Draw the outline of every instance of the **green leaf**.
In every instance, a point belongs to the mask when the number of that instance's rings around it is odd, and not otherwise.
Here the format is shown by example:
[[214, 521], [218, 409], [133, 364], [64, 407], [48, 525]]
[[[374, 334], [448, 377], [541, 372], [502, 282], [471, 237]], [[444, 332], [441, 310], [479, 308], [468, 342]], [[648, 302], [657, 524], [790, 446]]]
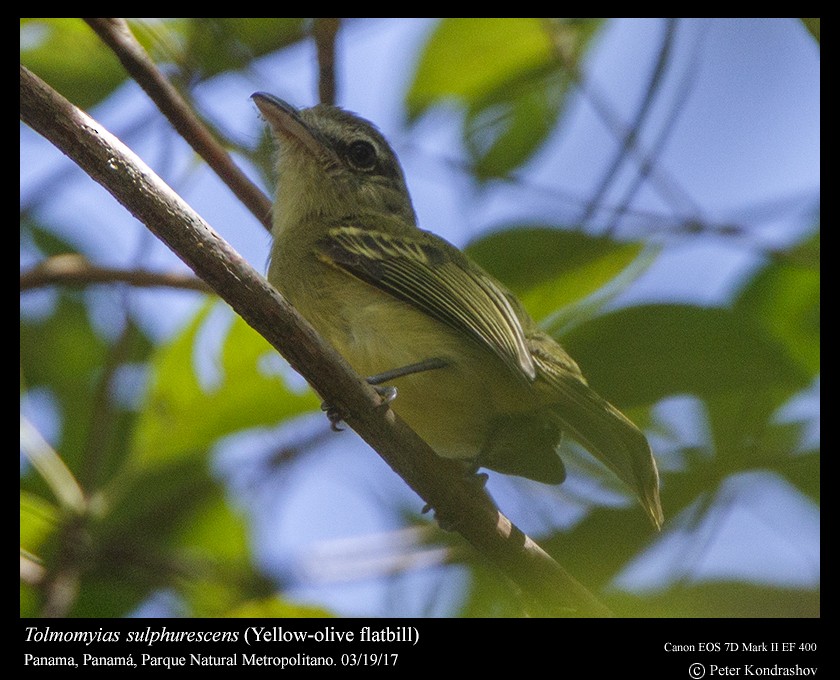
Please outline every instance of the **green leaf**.
[[224, 560], [230, 563], [238, 562], [246, 566], [250, 560], [247, 526], [243, 511], [235, 508], [227, 499], [222, 485], [215, 479], [212, 485], [212, 493], [208, 494], [209, 502], [204, 504], [193, 513], [188, 523], [180, 523], [172, 540], [178, 545], [185, 545], [212, 555], [218, 560]]
[[639, 595], [613, 590], [609, 603], [614, 612], [621, 617], [696, 618], [753, 618], [788, 619], [820, 617], [820, 589], [778, 588], [752, 583], [735, 583], [723, 581], [710, 583], [693, 583], [679, 582], [669, 589], [656, 593], [646, 593]]
[[648, 405], [668, 395], [691, 393], [707, 399], [726, 392], [747, 393], [779, 387], [791, 394], [809, 384], [809, 376], [779, 343], [753, 321], [726, 309], [704, 308], [687, 305], [644, 305], [620, 310], [589, 321], [579, 326], [562, 338], [562, 342], [579, 364], [593, 388], [621, 407]]
[[287, 46], [307, 36], [306, 21], [300, 18], [204, 18], [189, 20], [183, 31], [187, 42], [182, 61], [204, 77], [248, 66], [255, 58]]
[[183, 535], [193, 520], [224, 494], [217, 483], [209, 477], [206, 459], [194, 456], [190, 459], [151, 469], [143, 468], [120, 476], [99, 501], [101, 512], [88, 523], [85, 544], [90, 554], [85, 561], [85, 568], [71, 615], [83, 617], [114, 617], [126, 615], [159, 589], [178, 589], [187, 587], [191, 580], [204, 577], [203, 565], [213, 556], [185, 542]]
[[[118, 403], [111, 390], [103, 390], [101, 383], [109, 364], [117, 363], [112, 367], [116, 371], [120, 366], [142, 363], [151, 350], [151, 343], [140, 328], [130, 320], [116, 347], [108, 344], [92, 327], [82, 295], [61, 290], [56, 297], [57, 301], [53, 313], [46, 318], [20, 319], [20, 338], [21, 383], [24, 389], [46, 388], [57, 401], [61, 425], [60, 436], [52, 444], [74, 476], [84, 484], [93, 487], [106, 480], [118, 469], [129, 450], [127, 441], [135, 416], [132, 406]], [[44, 488], [29, 475], [21, 483], [33, 490]]]
[[206, 456], [195, 455], [156, 465], [131, 470], [116, 483], [101, 501], [104, 512], [90, 524], [90, 541], [95, 559], [87, 567], [74, 612], [78, 616], [121, 616], [135, 608], [157, 590], [166, 589], [177, 593], [189, 614], [200, 616], [217, 616], [242, 601], [271, 592], [271, 583], [254, 570], [250, 553], [247, 523], [242, 513], [231, 506], [220, 482], [209, 474]]
[[451, 99], [470, 105], [491, 97], [501, 89], [535, 72], [543, 73], [548, 66], [557, 66], [558, 58], [553, 36], [562, 44], [563, 55], [571, 61], [578, 57], [600, 24], [601, 20], [568, 20], [548, 25], [545, 20], [529, 18], [449, 18], [441, 20], [424, 47], [412, 82], [406, 96], [406, 103], [410, 119], [415, 119], [428, 108], [444, 100]]
[[127, 79], [127, 74], [112, 52], [83, 20], [78, 18], [36, 18], [20, 20], [20, 62], [79, 107], [88, 108], [104, 99], [121, 83]]
[[821, 499], [821, 475], [819, 451], [811, 451], [788, 457], [783, 469], [770, 467], [781, 474], [801, 491], [812, 499], [818, 506]]
[[318, 408], [318, 401], [311, 389], [299, 394], [291, 390], [281, 376], [268, 374], [260, 365], [268, 358], [277, 356], [275, 350], [239, 317], [235, 316], [226, 334], [218, 366], [220, 374], [218, 384], [202, 388], [196, 373], [196, 341], [212, 309], [212, 303], [208, 303], [182, 333], [167, 344], [160, 347], [152, 361], [150, 390], [137, 425], [133, 450], [135, 462], [142, 464], [158, 463], [194, 452], [206, 452], [220, 437], [252, 427], [275, 425], [288, 418]]
[[67, 294], [60, 296], [54, 315], [45, 319], [30, 320], [23, 319], [20, 326], [20, 345], [22, 349], [21, 361], [27, 386], [44, 386], [73, 391], [88, 388], [91, 374], [100, 367], [106, 346], [105, 341], [96, 334], [90, 324], [85, 306], [78, 296]]
[[405, 100], [410, 120], [414, 120], [430, 107], [445, 102], [453, 102], [466, 111], [464, 138], [478, 177], [484, 179], [506, 175], [529, 158], [554, 127], [562, 110], [580, 58], [600, 24], [601, 20], [545, 20], [529, 18], [450, 18], [441, 21], [426, 44]]
[[458, 615], [467, 618], [520, 618], [526, 615], [526, 610], [522, 600], [522, 594], [513, 585], [511, 581], [503, 576], [499, 570], [479, 559], [475, 559], [468, 563], [470, 570], [470, 580], [465, 590], [464, 597], [459, 609]]
[[[773, 261], [761, 270], [741, 293], [734, 305], [735, 312], [746, 316], [762, 326], [786, 347], [792, 360], [796, 361], [814, 377], [820, 370], [820, 271], [818, 258], [813, 266], [804, 266], [797, 258], [789, 260]], [[801, 247], [799, 251], [818, 252], [820, 239], [818, 233]]]
[[39, 591], [31, 584], [21, 581], [20, 584], [20, 618], [30, 618], [38, 616], [38, 608], [40, 600]]
[[20, 548], [33, 555], [39, 556], [42, 547], [54, 533], [59, 521], [59, 511], [57, 507], [40, 496], [21, 490], [20, 495]]
[[198, 452], [190, 456], [185, 456], [153, 466], [139, 467], [129, 470], [108, 489], [104, 499], [107, 510], [95, 528], [99, 541], [103, 544], [119, 543], [127, 536], [134, 545], [154, 546], [158, 548], [176, 545], [173, 537], [188, 518], [193, 516], [215, 496], [221, 493], [217, 482], [209, 474], [207, 457]]
[[292, 603], [277, 596], [267, 598], [248, 601], [241, 604], [223, 615], [228, 617], [243, 618], [327, 618], [335, 616], [329, 611], [322, 608]]
[[819, 45], [820, 41], [820, 18], [801, 18], [800, 20], [809, 32], [816, 40]]
[[789, 472], [795, 471], [806, 492], [813, 492], [813, 474], [819, 475], [819, 456], [800, 455], [803, 428], [801, 423], [783, 423], [774, 422], [780, 404], [785, 403], [791, 396], [790, 391], [780, 387], [773, 389], [751, 390], [736, 394], [722, 394], [706, 401], [706, 408], [709, 425], [713, 440], [709, 446], [715, 455], [693, 466], [688, 474], [695, 475], [700, 467], [705, 468], [699, 476], [721, 480], [728, 475], [756, 469], [771, 469], [786, 477]]
[[275, 589], [267, 578], [255, 571], [250, 554], [247, 527], [243, 513], [234, 509], [217, 487], [217, 491], [208, 502], [191, 515], [188, 522], [182, 522], [173, 538], [178, 547], [173, 553], [189, 560], [197, 560], [197, 567], [189, 580], [181, 584], [180, 590], [192, 616], [223, 616], [229, 610], [258, 597], [265, 597]]
[[49, 257], [57, 255], [78, 252], [76, 248], [59, 236], [55, 234], [39, 222], [33, 218], [31, 214], [24, 214], [21, 216], [20, 227], [21, 243], [31, 238], [31, 242], [37, 249], [39, 254], [45, 257]]
[[564, 72], [550, 70], [545, 73], [536, 73], [522, 82], [516, 83], [502, 89], [468, 109], [464, 133], [467, 149], [471, 157], [476, 176], [482, 180], [505, 176], [527, 160], [539, 147], [557, 122], [570, 80]]
[[538, 19], [450, 18], [441, 20], [425, 46], [406, 99], [409, 116], [413, 120], [429, 107], [446, 98], [456, 98], [468, 103], [483, 99], [521, 73], [544, 67], [555, 59], [549, 35]]
[[514, 292], [535, 319], [544, 319], [559, 309], [580, 301], [610, 282], [636, 260], [643, 249], [643, 244], [633, 242], [623, 243], [604, 237], [593, 236], [578, 232], [542, 227], [508, 229], [485, 236], [470, 244], [466, 250], [467, 254], [494, 275]]
[[[131, 19], [129, 24], [136, 39], [159, 63], [175, 63], [181, 67], [180, 78], [182, 82], [192, 83], [195, 77], [202, 78], [246, 67], [254, 58], [292, 44], [305, 36], [306, 21], [298, 18], [281, 19], [276, 18], [233, 19], [228, 18], [199, 18], [195, 19]], [[118, 59], [82, 19], [72, 18], [44, 19], [21, 19], [20, 32], [20, 61], [79, 107], [88, 108], [107, 98], [128, 76]]]
[[27, 388], [44, 387], [50, 390], [58, 402], [61, 418], [61, 433], [58, 441], [51, 442], [59, 452], [64, 462], [74, 474], [78, 474], [90, 429], [96, 381], [105, 362], [106, 344], [91, 326], [85, 306], [78, 295], [61, 293], [52, 315], [43, 319], [20, 319], [20, 355], [22, 382]]
[[[599, 505], [593, 506], [582, 520], [572, 527], [556, 533], [539, 541], [541, 545], [573, 574], [586, 574], [586, 584], [594, 593], [602, 592], [631, 559], [640, 553], [658, 537], [637, 503], [633, 502], [615, 507]], [[666, 511], [670, 513], [671, 507], [667, 506]]]

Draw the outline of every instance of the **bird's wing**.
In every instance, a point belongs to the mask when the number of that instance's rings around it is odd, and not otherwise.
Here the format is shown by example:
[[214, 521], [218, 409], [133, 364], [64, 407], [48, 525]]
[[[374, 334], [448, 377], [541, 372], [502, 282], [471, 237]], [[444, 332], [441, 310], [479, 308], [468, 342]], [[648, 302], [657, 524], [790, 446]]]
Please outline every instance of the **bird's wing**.
[[497, 355], [516, 373], [532, 381], [536, 377], [536, 369], [528, 347], [522, 322], [502, 286], [468, 260], [451, 244], [427, 232], [420, 239], [350, 226], [333, 228], [318, 243], [318, 254], [322, 260], [415, 307], [473, 339]]

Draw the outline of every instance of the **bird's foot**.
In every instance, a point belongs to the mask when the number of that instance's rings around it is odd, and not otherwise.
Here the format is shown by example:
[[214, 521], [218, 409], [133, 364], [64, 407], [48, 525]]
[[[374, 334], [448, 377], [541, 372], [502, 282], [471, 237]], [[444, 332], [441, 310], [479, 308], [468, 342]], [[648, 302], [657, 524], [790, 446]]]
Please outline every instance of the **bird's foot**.
[[392, 386], [384, 386], [374, 383], [370, 383], [370, 379], [368, 379], [369, 384], [371, 384], [374, 390], [378, 393], [382, 400], [379, 408], [385, 408], [396, 399], [398, 392], [396, 387]]
[[330, 422], [331, 430], [338, 432], [343, 431], [345, 428], [339, 426], [344, 419], [344, 414], [340, 409], [331, 405], [324, 401], [321, 405], [321, 410], [325, 412]]
[[[321, 410], [325, 412], [330, 422], [331, 429], [337, 432], [342, 431], [346, 428], [340, 427], [340, 423], [345, 420], [346, 415], [342, 410], [323, 401], [321, 405]], [[392, 386], [383, 386], [371, 383], [373, 388], [381, 398], [381, 402], [378, 408], [385, 408], [397, 397], [397, 388]]]
[[[464, 470], [465, 472], [463, 479], [470, 491], [476, 494], [485, 494], [485, 488], [489, 475], [486, 473], [477, 473], [478, 465], [471, 465]], [[426, 514], [434, 510], [434, 517], [441, 529], [445, 531], [455, 531], [460, 520], [458, 517], [451, 517], [446, 513], [435, 509], [428, 503], [421, 509], [421, 514]]]

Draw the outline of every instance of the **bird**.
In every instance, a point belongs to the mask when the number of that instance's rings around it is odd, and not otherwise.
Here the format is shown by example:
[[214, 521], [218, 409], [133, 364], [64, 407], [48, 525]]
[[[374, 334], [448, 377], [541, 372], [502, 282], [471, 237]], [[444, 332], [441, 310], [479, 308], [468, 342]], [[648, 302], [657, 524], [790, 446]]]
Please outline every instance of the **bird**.
[[251, 97], [275, 139], [277, 179], [268, 280], [359, 373], [388, 395], [389, 406], [440, 456], [461, 461], [473, 471], [483, 468], [548, 484], [562, 484], [567, 474], [558, 450], [565, 437], [572, 437], [630, 488], [657, 530], [664, 523], [657, 466], [645, 434], [624, 414], [589, 387], [578, 365], [557, 341], [540, 328], [513, 293], [451, 243], [420, 228], [398, 156], [376, 125], [342, 108], [325, 104], [299, 109], [269, 93], [257, 92]]

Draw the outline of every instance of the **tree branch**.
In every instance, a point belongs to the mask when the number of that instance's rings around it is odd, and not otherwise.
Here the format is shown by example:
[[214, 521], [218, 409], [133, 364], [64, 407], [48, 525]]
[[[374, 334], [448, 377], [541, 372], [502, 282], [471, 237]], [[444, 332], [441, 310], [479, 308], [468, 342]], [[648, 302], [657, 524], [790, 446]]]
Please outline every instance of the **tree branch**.
[[88, 261], [84, 256], [76, 254], [62, 254], [45, 259], [20, 275], [20, 291], [58, 284], [75, 285], [106, 283], [126, 283], [136, 287], [169, 287], [208, 293], [213, 293], [212, 289], [202, 280], [191, 275], [178, 273], [153, 272], [144, 270], [129, 270], [97, 266]]
[[[684, 111], [691, 92], [695, 85], [700, 65], [698, 50], [700, 44], [696, 43], [687, 67], [680, 80], [677, 91], [670, 97], [672, 104], [668, 113], [650, 147], [647, 155], [639, 166], [636, 174], [618, 204], [617, 211], [605, 230], [607, 234], [614, 233], [617, 228], [620, 218], [629, 208], [635, 196], [653, 170], [658, 159], [665, 148], [680, 116]], [[689, 223], [704, 223], [704, 229], [714, 230], [714, 225], [709, 225], [700, 212], [695, 212]], [[677, 220], [684, 225], [687, 220]]]
[[651, 186], [670, 207], [675, 214], [686, 212], [695, 215], [703, 213], [697, 204], [672, 176], [666, 174], [650, 161], [651, 155], [642, 145], [639, 139], [630, 136], [628, 128], [613, 108], [609, 101], [579, 68], [574, 58], [570, 56], [562, 41], [562, 36], [555, 21], [547, 20], [545, 23], [559, 63], [564, 67], [588, 100], [594, 111], [616, 138], [620, 140], [627, 140], [626, 151], [641, 165], [647, 163], [651, 166], [648, 173]]
[[144, 90], [179, 133], [219, 176], [267, 230], [271, 231], [271, 201], [234, 163], [227, 152], [217, 141], [176, 89], [160, 71], [143, 47], [135, 38], [125, 20], [120, 18], [90, 18], [85, 20], [97, 34], [114, 52], [126, 70]]
[[337, 94], [335, 67], [335, 54], [336, 36], [340, 26], [340, 18], [316, 18], [312, 31], [317, 50], [319, 73], [319, 103], [334, 105], [336, 102]]
[[496, 508], [486, 493], [478, 494], [458, 465], [439, 456], [384, 404], [378, 394], [327, 344], [281, 295], [133, 153], [105, 129], [22, 66], [20, 70], [20, 118], [68, 155], [165, 243], [283, 355], [326, 401], [346, 415], [345, 420], [415, 491], [475, 547], [520, 586], [534, 614], [541, 615], [610, 616], [610, 611]]
[[[665, 20], [665, 28], [662, 43], [659, 49], [655, 65], [651, 74], [642, 100], [632, 122], [626, 131], [619, 147], [594, 193], [590, 199], [585, 212], [580, 219], [580, 223], [587, 223], [603, 200], [610, 186], [624, 162], [630, 154], [630, 148], [636, 143], [648, 114], [651, 110], [657, 94], [664, 82], [664, 75], [669, 63], [674, 36], [676, 32], [677, 19], [670, 18]], [[645, 169], [649, 173], [650, 164]]]

